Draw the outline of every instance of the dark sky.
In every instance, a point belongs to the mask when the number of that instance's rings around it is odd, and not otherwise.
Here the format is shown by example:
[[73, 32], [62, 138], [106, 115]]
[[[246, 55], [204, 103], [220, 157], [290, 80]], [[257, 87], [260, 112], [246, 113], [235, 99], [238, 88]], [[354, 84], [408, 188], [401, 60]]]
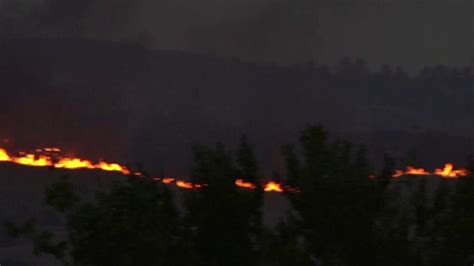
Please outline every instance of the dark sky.
[[445, 64], [452, 65], [466, 65], [473, 54], [474, 24], [473, 20], [474, 0], [288, 0], [228, 0], [224, 1], [206, 0], [89, 0], [75, 1], [53, 0], [0, 0], [2, 32], [15, 36], [80, 37], [142, 43], [152, 48], [181, 49], [241, 58], [254, 61], [272, 61], [285, 64], [304, 62], [312, 59], [324, 63], [334, 63], [344, 56], [361, 57], [376, 66], [385, 63], [402, 65], [411, 70], [417, 69], [423, 65]]

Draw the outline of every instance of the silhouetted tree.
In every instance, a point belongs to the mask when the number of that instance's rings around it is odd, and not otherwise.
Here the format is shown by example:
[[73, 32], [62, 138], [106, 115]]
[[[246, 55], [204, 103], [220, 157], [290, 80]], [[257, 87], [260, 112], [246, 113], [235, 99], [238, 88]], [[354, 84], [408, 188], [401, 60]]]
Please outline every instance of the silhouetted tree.
[[[198, 191], [190, 191], [186, 201], [187, 214], [187, 226], [191, 228], [193, 247], [195, 253], [193, 257], [195, 265], [215, 266], [228, 265], [252, 265], [256, 263], [257, 250], [254, 234], [252, 234], [253, 218], [255, 207], [252, 195], [239, 191], [234, 184], [234, 180], [239, 171], [235, 165], [229, 153], [225, 151], [222, 144], [217, 144], [216, 149], [198, 145], [194, 147], [194, 164], [192, 178], [193, 182], [209, 184]], [[246, 165], [245, 169], [252, 169], [251, 165]]]
[[246, 135], [242, 135], [240, 140], [240, 144], [236, 153], [237, 162], [238, 164], [240, 177], [250, 182], [256, 183], [259, 181], [258, 176], [258, 163], [255, 155], [254, 148], [250, 144]]
[[315, 264], [311, 259], [310, 254], [305, 250], [301, 240], [300, 234], [298, 232], [299, 228], [293, 223], [287, 224], [283, 223], [279, 223], [274, 230], [265, 230], [262, 239], [262, 252], [261, 261], [259, 265], [264, 266], [292, 266], [296, 265], [301, 266], [310, 266]]
[[33, 240], [35, 255], [50, 254], [62, 261], [64, 265], [121, 265], [125, 266], [138, 265], [184, 265], [187, 257], [181, 247], [180, 226], [179, 218], [170, 193], [168, 189], [149, 180], [143, 179], [130, 178], [126, 183], [117, 183], [108, 191], [102, 191], [97, 194], [95, 200], [83, 203], [75, 193], [71, 184], [65, 178], [49, 187], [46, 194], [48, 204], [64, 215], [68, 236], [66, 241], [56, 241], [53, 234], [47, 231], [39, 231], [35, 222], [31, 220], [19, 226], [8, 222], [7, 227], [12, 235], [16, 236], [23, 235]]
[[255, 154], [254, 147], [249, 143], [248, 139], [244, 134], [241, 137], [239, 146], [236, 153], [237, 163], [239, 175], [238, 176], [248, 182], [254, 183], [256, 187], [254, 190], [242, 191], [243, 196], [247, 202], [244, 204], [249, 207], [247, 215], [250, 221], [250, 233], [254, 241], [254, 245], [256, 245], [258, 250], [260, 249], [259, 245], [261, 241], [262, 225], [263, 189], [260, 183], [261, 177], [258, 166], [258, 162]]
[[446, 222], [442, 238], [442, 248], [433, 261], [433, 265], [472, 265], [474, 262], [474, 211], [474, 175], [471, 171], [471, 176], [460, 178], [456, 185], [456, 191], [453, 195], [452, 200], [452, 205], [449, 210], [449, 216]]
[[[298, 170], [294, 152], [290, 147], [285, 149], [286, 159], [289, 164], [288, 172], [291, 180], [301, 188], [302, 192], [290, 197], [292, 204], [301, 220], [301, 229], [310, 254], [314, 257], [320, 259], [323, 265], [374, 265], [375, 261], [372, 253], [375, 248], [373, 231], [377, 210], [377, 187], [378, 183], [370, 181], [368, 175], [369, 171], [365, 148], [361, 147], [354, 154], [351, 143], [340, 141], [330, 144], [328, 134], [321, 126], [309, 126], [303, 132], [301, 139], [304, 163]], [[296, 172], [299, 176], [290, 176]]]

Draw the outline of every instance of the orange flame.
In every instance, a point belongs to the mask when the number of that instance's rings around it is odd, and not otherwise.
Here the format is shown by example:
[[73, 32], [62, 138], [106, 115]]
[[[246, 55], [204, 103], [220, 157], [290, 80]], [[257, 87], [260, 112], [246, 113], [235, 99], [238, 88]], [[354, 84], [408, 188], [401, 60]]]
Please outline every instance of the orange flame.
[[177, 186], [182, 188], [191, 189], [196, 188], [192, 183], [183, 181], [181, 180], [177, 181], [176, 184]]
[[250, 189], [255, 189], [256, 187], [255, 185], [249, 182], [246, 182], [242, 179], [238, 179], [236, 180], [235, 181], [235, 185], [239, 187]]
[[170, 184], [174, 182], [175, 180], [175, 179], [170, 177], [166, 177], [162, 179], [162, 182], [165, 184]]
[[[33, 154], [24, 152], [18, 152], [22, 156], [16, 157], [10, 156], [5, 149], [0, 148], [0, 161], [5, 162], [10, 162], [18, 164], [27, 166], [40, 167], [52, 167], [62, 169], [99, 169], [104, 171], [119, 172], [127, 175], [131, 173], [126, 167], [115, 163], [108, 163], [101, 160], [97, 165], [88, 160], [84, 160], [79, 158], [72, 158], [68, 157], [58, 158], [60, 160], [56, 163], [52, 162], [55, 161], [52, 157], [46, 154], [42, 154], [38, 155]], [[39, 153], [43, 151], [50, 152], [57, 152], [62, 151], [58, 148], [53, 148], [38, 149], [34, 150]]]
[[45, 156], [41, 156], [37, 157], [35, 155], [31, 154], [26, 154], [25, 156], [13, 159], [14, 162], [23, 165], [31, 166], [40, 167], [52, 166], [52, 162], [50, 158]]
[[[36, 154], [24, 152], [25, 151], [18, 152], [19, 156], [12, 156], [4, 149], [0, 147], [0, 162], [9, 162], [21, 165], [36, 167], [52, 167], [60, 169], [93, 169], [112, 172], [118, 172], [129, 176], [132, 172], [126, 167], [116, 163], [111, 163], [104, 161], [100, 161], [94, 164], [92, 161], [79, 158], [65, 157], [60, 156], [61, 148], [52, 147], [51, 148], [35, 149]], [[395, 178], [405, 175], [437, 175], [446, 178], [451, 178], [453, 179], [469, 175], [468, 169], [454, 169], [453, 163], [446, 163], [443, 169], [435, 169], [434, 173], [421, 168], [417, 168], [409, 166], [405, 170], [396, 170], [392, 176]], [[177, 187], [188, 189], [198, 189], [207, 186], [207, 184], [194, 184], [190, 182], [179, 180], [173, 177], [150, 177], [156, 181], [160, 181], [165, 184], [170, 184], [175, 183]], [[300, 188], [285, 187], [281, 184], [274, 181], [269, 181], [263, 185], [264, 192], [282, 192], [287, 191], [293, 193], [300, 192]], [[234, 183], [238, 187], [249, 189], [255, 189], [256, 185], [243, 179], [236, 179]], [[133, 172], [133, 176], [141, 177], [145, 177], [141, 172]], [[375, 175], [370, 175], [368, 179], [376, 179]]]
[[433, 172], [426, 171], [425, 169], [421, 168], [407, 167], [406, 171], [400, 170], [396, 170], [392, 177], [396, 178], [405, 175], [435, 175], [440, 176], [446, 178], [452, 178], [454, 179], [460, 177], [469, 175], [469, 174], [468, 170], [464, 169], [462, 169], [454, 170], [454, 164], [450, 163], [446, 163], [443, 169], [437, 169]]
[[7, 152], [6, 151], [6, 150], [0, 148], [0, 161], [4, 162], [7, 161], [11, 161], [11, 159]]
[[395, 173], [391, 176], [395, 178], [405, 175], [403, 174], [405, 174], [403, 170], [395, 170]]
[[126, 175], [130, 174], [130, 171], [125, 167], [115, 163], [109, 163], [102, 161], [97, 165], [96, 164], [96, 168], [106, 171], [114, 171], [121, 172]]
[[87, 160], [83, 160], [76, 158], [63, 158], [59, 160], [59, 162], [54, 165], [56, 169], [57, 168], [74, 169], [86, 168], [89, 169], [93, 169], [95, 168], [93, 163]]
[[407, 171], [406, 174], [411, 175], [430, 175], [430, 172], [429, 172], [422, 168], [419, 168], [407, 167]]
[[430, 175], [431, 173], [427, 171], [423, 168], [417, 168], [410, 166], [408, 166], [405, 171], [401, 170], [395, 170], [395, 173], [391, 176], [394, 177], [399, 177], [405, 175]]
[[265, 184], [264, 189], [265, 192], [283, 192], [283, 190], [281, 186], [282, 185], [273, 181], [269, 181], [269, 182]]
[[468, 171], [465, 169], [454, 170], [454, 165], [451, 163], [446, 163], [443, 169], [436, 169], [435, 172], [436, 175], [439, 175], [446, 178], [456, 178], [462, 176], [466, 176], [468, 175]]
[[[44, 151], [49, 152], [60, 152], [61, 150], [61, 149], [54, 147], [50, 147], [52, 148], [44, 148]], [[37, 149], [37, 151], [40, 150], [41, 152], [41, 149]]]

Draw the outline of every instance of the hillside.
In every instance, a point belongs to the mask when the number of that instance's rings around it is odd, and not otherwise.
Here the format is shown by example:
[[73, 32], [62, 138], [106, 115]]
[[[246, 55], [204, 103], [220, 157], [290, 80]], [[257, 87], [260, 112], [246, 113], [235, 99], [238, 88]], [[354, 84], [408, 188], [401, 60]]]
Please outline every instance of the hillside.
[[[230, 58], [224, 58], [173, 51], [148, 50], [139, 46], [111, 42], [82, 40], [35, 40], [3, 40], [0, 44], [0, 85], [10, 89], [3, 92], [2, 98], [9, 99], [1, 106], [0, 121], [2, 128], [0, 138], [11, 140], [11, 144], [19, 148], [57, 145], [73, 153], [97, 156], [133, 163], [140, 162], [151, 170], [180, 175], [187, 174], [190, 166], [190, 146], [196, 143], [213, 143], [219, 140], [233, 146], [241, 133], [246, 133], [258, 147], [259, 156], [267, 173], [280, 168], [279, 145], [296, 140], [300, 130], [308, 123], [322, 123], [337, 134], [378, 147], [388, 141], [402, 153], [413, 146], [405, 138], [418, 139], [418, 135], [428, 136], [432, 143], [452, 143], [458, 154], [464, 155], [473, 141], [463, 136], [470, 136], [472, 119], [469, 103], [473, 98], [462, 82], [454, 87], [449, 84], [414, 81], [407, 87], [391, 87], [367, 90], [361, 81], [328, 78], [325, 70], [305, 67], [285, 67], [244, 62]], [[431, 155], [440, 148], [424, 145], [422, 149]], [[436, 160], [453, 160], [442, 155]], [[406, 137], [394, 139], [393, 134]], [[373, 157], [380, 158], [381, 153], [377, 152]]]

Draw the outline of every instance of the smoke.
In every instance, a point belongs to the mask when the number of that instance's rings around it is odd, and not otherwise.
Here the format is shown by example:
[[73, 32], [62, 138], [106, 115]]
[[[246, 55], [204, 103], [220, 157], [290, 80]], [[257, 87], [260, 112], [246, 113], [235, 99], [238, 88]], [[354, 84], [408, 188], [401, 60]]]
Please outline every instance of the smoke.
[[91, 33], [104, 32], [120, 32], [131, 20], [141, 1], [121, 0], [87, 0], [75, 1], [53, 0], [4, 0], [0, 2], [0, 33], [4, 36], [20, 38], [51, 37], [90, 37]]
[[285, 57], [299, 57], [291, 53], [285, 56], [291, 46], [293, 51], [307, 51], [315, 46], [314, 38], [317, 28], [317, 13], [319, 0], [232, 0], [221, 2], [206, 0], [199, 1], [179, 0], [86, 0], [76, 1], [54, 0], [0, 0], [0, 35], [14, 37], [46, 37], [103, 39], [118, 41], [133, 41], [161, 48], [188, 49], [203, 52], [215, 52], [220, 55], [232, 55], [246, 58], [271, 57], [281, 54]]
[[426, 64], [441, 64], [466, 65], [468, 56], [473, 54], [472, 35], [472, 0], [421, 0], [417, 1], [403, 0], [230, 0], [223, 1], [207, 0], [80, 0], [76, 1], [58, 0], [0, 0], [0, 37], [83, 38], [139, 43], [152, 48], [196, 51], [221, 56], [232, 56], [254, 61], [273, 61], [284, 64], [301, 63], [312, 60], [332, 64], [345, 55], [364, 58], [376, 65], [387, 63], [410, 66], [412, 71]]
[[251, 60], [266, 61], [274, 61], [288, 63], [307, 61], [314, 59], [317, 55], [317, 49], [321, 48], [318, 36], [318, 16], [320, 1], [302, 0], [279, 0], [277, 1], [269, 1], [242, 16], [218, 21], [214, 23], [205, 25], [197, 25], [189, 30], [187, 42], [189, 48], [224, 55], [230, 50], [234, 51], [234, 56]]

